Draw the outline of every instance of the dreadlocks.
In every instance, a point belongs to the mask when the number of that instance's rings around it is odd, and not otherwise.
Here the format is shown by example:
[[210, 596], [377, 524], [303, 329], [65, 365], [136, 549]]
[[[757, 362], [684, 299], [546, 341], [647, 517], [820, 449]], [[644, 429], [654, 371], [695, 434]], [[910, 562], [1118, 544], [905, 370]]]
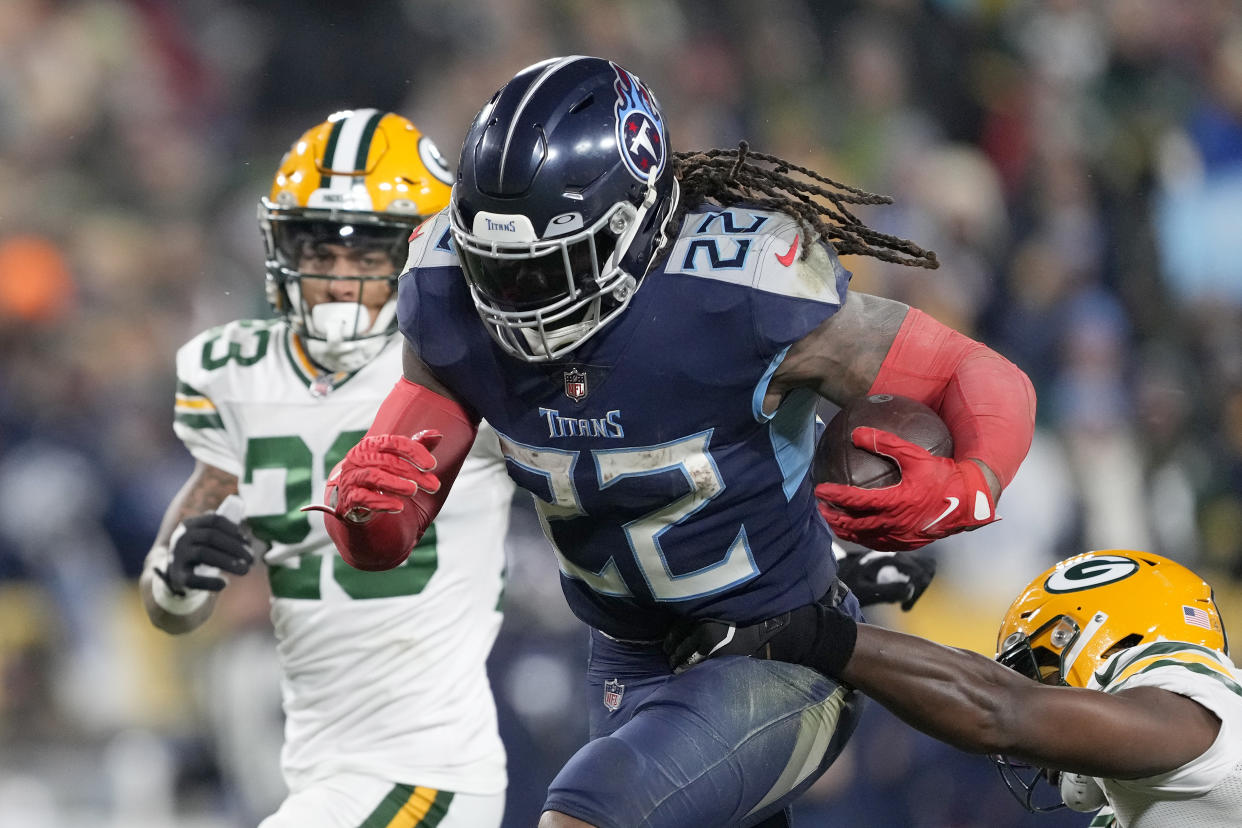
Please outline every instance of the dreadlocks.
[[[680, 213], [710, 199], [723, 206], [746, 202], [761, 208], [785, 212], [793, 217], [807, 238], [817, 237], [831, 242], [838, 254], [860, 254], [897, 264], [933, 269], [940, 266], [935, 253], [921, 248], [912, 241], [882, 233], [866, 225], [852, 213], [846, 205], [859, 204], [891, 204], [893, 199], [838, 183], [814, 171], [771, 155], [751, 151], [743, 140], [736, 149], [718, 149], [674, 153], [675, 173], [682, 189]], [[791, 172], [798, 173], [810, 181], [790, 177]], [[804, 246], [800, 258], [808, 256], [809, 246]]]

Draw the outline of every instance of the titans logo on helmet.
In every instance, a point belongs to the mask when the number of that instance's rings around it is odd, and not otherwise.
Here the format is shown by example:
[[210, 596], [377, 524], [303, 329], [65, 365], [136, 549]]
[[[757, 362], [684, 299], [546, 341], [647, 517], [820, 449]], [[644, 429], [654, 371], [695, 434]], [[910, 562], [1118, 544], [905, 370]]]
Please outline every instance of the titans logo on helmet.
[[619, 152], [628, 169], [638, 180], [646, 182], [654, 169], [658, 177], [666, 162], [666, 142], [663, 122], [650, 91], [639, 79], [615, 64], [611, 64], [617, 75], [615, 86], [618, 96], [616, 107], [617, 143]]

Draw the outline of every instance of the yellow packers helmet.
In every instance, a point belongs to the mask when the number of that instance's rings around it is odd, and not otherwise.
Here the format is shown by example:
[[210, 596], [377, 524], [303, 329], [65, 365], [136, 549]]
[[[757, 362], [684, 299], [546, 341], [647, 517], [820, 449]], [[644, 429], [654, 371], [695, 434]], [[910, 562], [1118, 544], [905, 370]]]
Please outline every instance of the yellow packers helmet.
[[1034, 579], [1011, 605], [999, 630], [997, 660], [1043, 682], [1085, 687], [1091, 675], [1119, 650], [1161, 639], [1196, 644], [1227, 653], [1227, 639], [1211, 588], [1204, 580], [1181, 564], [1156, 554], [1129, 550], [1098, 550], [1065, 559]]
[[[1186, 567], [1156, 554], [1129, 550], [1099, 550], [1067, 558], [1038, 576], [1022, 592], [1007, 611], [998, 634], [997, 661], [1043, 683], [1085, 687], [1090, 677], [1114, 654], [1130, 647], [1163, 639], [1202, 645], [1228, 654], [1227, 640], [1210, 586]], [[1028, 811], [1039, 813], [1064, 807], [1060, 771], [1035, 766], [1000, 755], [991, 756], [1007, 788]], [[1054, 793], [1044, 793], [1050, 785]]]
[[[354, 370], [381, 351], [388, 335], [396, 331], [396, 281], [407, 254], [408, 239], [415, 227], [448, 205], [452, 176], [433, 141], [402, 116], [374, 109], [355, 109], [335, 113], [303, 134], [282, 158], [269, 194], [260, 199], [258, 216], [266, 247], [266, 295], [271, 304], [307, 342], [315, 359], [333, 370]], [[363, 282], [385, 279], [392, 287], [391, 298], [373, 322], [360, 303], [324, 303], [335, 307], [312, 309], [302, 300], [302, 279], [327, 277], [299, 271], [299, 263], [309, 250], [323, 243], [384, 252], [393, 262], [391, 274], [349, 277]], [[363, 349], [349, 343], [371, 340]]]

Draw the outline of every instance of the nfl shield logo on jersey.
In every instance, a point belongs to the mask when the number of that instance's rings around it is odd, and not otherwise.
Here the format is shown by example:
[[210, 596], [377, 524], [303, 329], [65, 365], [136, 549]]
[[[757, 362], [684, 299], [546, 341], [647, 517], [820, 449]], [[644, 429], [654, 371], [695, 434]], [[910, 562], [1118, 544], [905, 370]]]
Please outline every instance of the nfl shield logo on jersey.
[[311, 395], [316, 398], [322, 398], [328, 396], [334, 389], [337, 379], [337, 375], [333, 374], [321, 374], [312, 381], [310, 388]]
[[571, 369], [564, 372], [564, 385], [565, 393], [569, 398], [575, 402], [580, 402], [588, 394], [587, 376], [584, 371], [577, 369]]
[[614, 712], [619, 708], [625, 688], [625, 686], [615, 679], [605, 680], [604, 687], [604, 704], [607, 709]]

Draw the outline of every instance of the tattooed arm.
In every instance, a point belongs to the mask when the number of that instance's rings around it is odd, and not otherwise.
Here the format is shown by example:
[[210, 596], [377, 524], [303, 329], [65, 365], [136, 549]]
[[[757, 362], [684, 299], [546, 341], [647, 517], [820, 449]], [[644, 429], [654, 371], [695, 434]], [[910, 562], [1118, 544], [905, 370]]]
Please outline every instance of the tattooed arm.
[[214, 511], [228, 495], [238, 493], [238, 481], [235, 476], [205, 463], [197, 462], [193, 473], [168, 506], [153, 546], [147, 557], [139, 583], [144, 606], [153, 625], [171, 634], [181, 634], [197, 628], [210, 616], [218, 596], [211, 592], [205, 602], [191, 613], [180, 615], [167, 611], [155, 601], [153, 587], [155, 561], [167, 559], [169, 541], [175, 529], [184, 519]]
[[790, 390], [810, 386], [823, 397], [843, 406], [866, 395], [891, 394], [911, 397], [932, 407], [946, 423], [954, 439], [954, 457], [940, 459], [892, 434], [872, 428], [855, 428], [850, 438], [856, 447], [892, 458], [901, 468], [901, 481], [895, 486], [875, 490], [822, 482], [815, 490], [823, 515], [838, 537], [876, 550], [913, 550], [949, 534], [974, 529], [996, 520], [995, 504], [1029, 449], [1034, 431], [1035, 393], [1027, 375], [994, 350], [951, 329], [918, 310], [891, 300], [851, 291], [838, 312], [789, 348], [767, 387], [764, 410], [771, 413]]
[[850, 291], [841, 309], [817, 328], [792, 345], [775, 373], [767, 390], [765, 410], [773, 412], [783, 396], [798, 387], [810, 387], [839, 406], [866, 395], [874, 382], [909, 310], [905, 304], [889, 299]]

